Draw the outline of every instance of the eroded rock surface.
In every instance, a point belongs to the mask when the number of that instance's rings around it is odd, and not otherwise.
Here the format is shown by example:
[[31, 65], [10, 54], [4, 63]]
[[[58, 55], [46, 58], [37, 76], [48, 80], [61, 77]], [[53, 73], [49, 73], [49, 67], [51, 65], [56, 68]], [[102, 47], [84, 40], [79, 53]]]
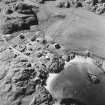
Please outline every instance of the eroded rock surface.
[[1, 12], [0, 19], [2, 20], [0, 20], [2, 23], [0, 26], [1, 33], [4, 34], [11, 34], [11, 33], [19, 31], [24, 30], [30, 29], [30, 26], [34, 25], [38, 25], [38, 21], [36, 13], [38, 8], [32, 5], [28, 4], [27, 4], [24, 2], [14, 2], [16, 3], [5, 4], [1, 3]]
[[[22, 34], [22, 33], [19, 35], [11, 39], [4, 37], [5, 41], [5, 43], [4, 44], [8, 46], [0, 53], [0, 64], [1, 66], [0, 71], [1, 69], [0, 78], [0, 99], [1, 105], [45, 105], [53, 105], [54, 101], [51, 94], [45, 88], [46, 82], [49, 72], [59, 72], [62, 70], [63, 70], [64, 65], [64, 61], [62, 58], [61, 59], [57, 53], [51, 51], [47, 49], [48, 44], [45, 40], [42, 34], [41, 36], [41, 33], [43, 32], [39, 32], [37, 31], [30, 34], [29, 32]], [[34, 40], [31, 39], [35, 38], [34, 39]]]
[[[50, 0], [36, 0], [31, 2], [31, 0], [20, 0], [22, 1], [16, 0], [2, 0], [0, 3], [0, 21], [1, 25], [0, 46], [0, 105], [63, 105], [68, 105], [68, 103], [71, 105], [83, 105], [76, 100], [70, 99], [67, 95], [66, 99], [61, 100], [60, 99], [61, 103], [57, 102], [54, 96], [46, 87], [48, 81], [47, 81], [50, 76], [54, 77], [53, 73], [56, 77], [56, 73], [58, 75], [64, 71], [67, 66], [69, 70], [69, 62], [74, 59], [77, 55], [81, 56], [85, 58], [90, 57], [94, 60], [94, 64], [97, 69], [92, 70], [97, 74], [98, 70], [102, 70], [101, 72], [102, 76], [97, 77], [96, 75], [88, 75], [86, 74], [88, 70], [81, 72], [82, 70], [76, 66], [79, 71], [75, 70], [70, 74], [70, 81], [74, 84], [78, 84], [80, 78], [83, 84], [78, 89], [78, 85], [76, 90], [80, 89], [83, 93], [84, 82], [89, 83], [89, 87], [91, 87], [93, 83], [95, 86], [93, 86], [96, 90], [101, 91], [100, 93], [98, 92], [95, 93], [96, 96], [99, 97], [97, 100], [103, 104], [104, 93], [104, 89], [100, 90], [105, 87], [103, 84], [105, 67], [104, 52], [103, 48], [104, 44], [104, 32], [97, 31], [104, 29], [103, 25], [103, 21], [97, 21], [100, 20], [96, 18], [91, 18], [91, 13], [79, 10], [74, 11], [73, 15], [70, 14], [72, 9], [70, 8], [64, 8], [60, 9], [55, 6], [56, 1], [54, 0], [48, 1]], [[90, 34], [91, 38], [92, 45], [97, 46], [91, 51], [87, 49], [84, 51], [82, 47], [88, 48], [87, 44], [82, 39], [78, 41], [77, 40], [80, 32], [86, 42]], [[41, 17], [43, 21], [39, 26], [39, 22], [37, 18], [37, 13], [39, 9], [38, 7], [39, 5], [42, 10], [41, 12]], [[104, 5], [104, 1], [94, 1], [88, 5], [92, 7], [96, 5], [100, 4]], [[86, 94], [84, 96], [78, 95], [78, 99], [85, 100], [86, 103], [89, 96], [86, 91]], [[75, 49], [75, 44], [73, 43], [72, 50], [68, 51], [71, 46], [71, 42], [76, 42], [81, 49], [79, 51]], [[77, 30], [74, 36], [68, 33], [70, 32], [72, 33], [72, 29]], [[64, 7], [68, 7], [67, 2], [62, 0]], [[85, 0], [84, 2], [82, 2], [82, 6], [87, 5], [88, 3], [84, 4]], [[76, 28], [71, 27], [72, 22]], [[50, 36], [52, 40], [47, 39], [48, 36]], [[98, 56], [93, 55], [95, 51]], [[101, 49], [98, 43], [102, 44]], [[36, 2], [38, 2], [38, 6], [36, 7]], [[43, 23], [46, 29], [43, 29]], [[49, 8], [43, 7], [48, 5]], [[103, 59], [99, 58], [100, 54]], [[50, 6], [53, 1], [55, 3]], [[76, 3], [72, 6], [76, 7]], [[74, 85], [70, 87], [74, 89]], [[83, 43], [78, 43], [82, 40]], [[74, 37], [75, 41], [71, 39]], [[46, 13], [43, 13], [44, 9]], [[87, 26], [91, 26], [88, 29]], [[63, 79], [69, 79], [64, 77]], [[74, 96], [76, 93], [74, 90]], [[80, 31], [80, 26], [82, 27]], [[86, 81], [88, 77], [88, 82]], [[101, 86], [100, 81], [102, 81]], [[58, 90], [62, 89], [60, 87]], [[68, 92], [65, 90], [66, 94]], [[61, 83], [63, 83], [62, 81], [61, 79]], [[88, 93], [90, 94], [90, 90]], [[97, 105], [96, 103], [93, 105]], [[91, 34], [87, 33], [90, 32]], [[89, 103], [90, 105], [93, 104]], [[82, 1], [79, 1], [78, 3]], [[99, 83], [99, 87], [97, 85], [98, 85]], [[100, 98], [102, 99], [98, 100]], [[70, 6], [71, 8], [71, 3]]]

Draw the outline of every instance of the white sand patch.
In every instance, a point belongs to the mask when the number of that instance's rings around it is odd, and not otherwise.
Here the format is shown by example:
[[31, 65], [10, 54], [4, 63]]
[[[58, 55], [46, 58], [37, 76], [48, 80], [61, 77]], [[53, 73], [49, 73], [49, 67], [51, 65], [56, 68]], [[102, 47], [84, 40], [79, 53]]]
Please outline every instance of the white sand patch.
[[[87, 57], [87, 58], [81, 56], [76, 56], [74, 59], [71, 60], [70, 62], [65, 62], [65, 66], [64, 66], [65, 69], [66, 67], [70, 66], [71, 63], [88, 63], [88, 64], [94, 65], [94, 63], [93, 63], [93, 59], [91, 59], [90, 57]], [[50, 92], [51, 92], [51, 85], [56, 78], [59, 75], [59, 73], [50, 73], [48, 78], [46, 82], [46, 86], [45, 87]], [[64, 70], [66, 70], [64, 69]]]
[[51, 90], [51, 85], [52, 81], [54, 81], [59, 74], [60, 73], [50, 73], [48, 79], [47, 79], [45, 88], [50, 92]]

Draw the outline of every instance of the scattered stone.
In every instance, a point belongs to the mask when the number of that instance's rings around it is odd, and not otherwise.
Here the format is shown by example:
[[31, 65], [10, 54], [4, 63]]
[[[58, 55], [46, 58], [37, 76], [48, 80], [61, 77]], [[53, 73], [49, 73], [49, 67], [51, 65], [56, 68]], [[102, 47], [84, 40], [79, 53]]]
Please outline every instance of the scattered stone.
[[95, 84], [98, 84], [100, 82], [99, 78], [95, 75], [89, 74], [91, 75], [88, 75], [91, 82]]
[[24, 39], [26, 37], [23, 35], [18, 36], [22, 39]]
[[43, 54], [39, 52], [37, 56], [39, 58], [43, 56]]
[[32, 42], [36, 40], [36, 36], [33, 36], [31, 39]]
[[8, 9], [6, 13], [7, 14], [12, 14], [14, 12], [10, 9]]
[[54, 45], [56, 49], [60, 49], [61, 48], [60, 44], [56, 43]]
[[42, 43], [44, 42], [44, 38], [42, 37], [38, 37], [37, 39], [36, 37], [36, 42], [41, 43]]

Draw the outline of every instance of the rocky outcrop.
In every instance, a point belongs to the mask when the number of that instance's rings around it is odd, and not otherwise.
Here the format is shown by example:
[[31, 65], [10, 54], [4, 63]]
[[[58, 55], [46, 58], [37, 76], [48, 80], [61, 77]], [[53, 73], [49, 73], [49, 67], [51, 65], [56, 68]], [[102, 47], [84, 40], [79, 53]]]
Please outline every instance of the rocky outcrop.
[[23, 33], [18, 34], [18, 36], [11, 39], [7, 38], [4, 37], [5, 40], [7, 45], [7, 49], [6, 47], [5, 50], [0, 53], [0, 65], [2, 65], [0, 69], [0, 101], [1, 105], [45, 105], [52, 105], [54, 104], [54, 100], [52, 96], [49, 92], [44, 86], [46, 85], [46, 81], [50, 72], [59, 72], [63, 70], [64, 64], [64, 60], [61, 58], [60, 58], [58, 54], [47, 49], [46, 47], [48, 43], [45, 40], [42, 34], [42, 32], [34, 32], [30, 34], [30, 32], [29, 32], [22, 34]]
[[56, 6], [62, 8], [69, 8], [75, 6], [77, 8], [78, 7], [82, 7], [82, 2], [79, 0], [74, 0], [76, 1], [70, 0], [57, 0], [56, 2]]
[[38, 21], [36, 13], [37, 12], [37, 8], [35, 6], [29, 5], [23, 2], [19, 2], [17, 3], [6, 5], [1, 4], [3, 5], [3, 6], [1, 10], [1, 14], [0, 19], [2, 20], [0, 20], [2, 23], [0, 26], [1, 33], [5, 34], [9, 34], [22, 30], [30, 29], [30, 26], [34, 25], [38, 25]]
[[[45, 76], [46, 74], [42, 72], [41, 68], [37, 66], [35, 67], [37, 68], [33, 67], [32, 66], [30, 62], [29, 63], [27, 59], [19, 57], [19, 58], [14, 59], [11, 63], [9, 68], [6, 68], [6, 70], [4, 76], [3, 78], [2, 76], [2, 81], [0, 83], [0, 101], [2, 105], [19, 105], [21, 102], [21, 105], [31, 105], [38, 104], [38, 105], [43, 103], [45, 102], [49, 102], [47, 103], [53, 102], [53, 99], [52, 99], [50, 94], [44, 89], [43, 85], [43, 81], [45, 81]], [[27, 98], [27, 97], [29, 97], [28, 101]], [[34, 103], [33, 101], [34, 98]], [[42, 90], [43, 89], [45, 90]]]
[[96, 14], [101, 14], [105, 12], [105, 1], [103, 0], [85, 0], [83, 3], [84, 7], [93, 12], [98, 13]]
[[105, 1], [103, 0], [73, 0], [75, 1], [71, 0], [57, 0], [56, 2], [56, 6], [60, 8], [66, 8], [75, 7], [75, 8], [79, 7], [83, 7], [89, 10], [98, 14], [101, 14], [105, 12]]

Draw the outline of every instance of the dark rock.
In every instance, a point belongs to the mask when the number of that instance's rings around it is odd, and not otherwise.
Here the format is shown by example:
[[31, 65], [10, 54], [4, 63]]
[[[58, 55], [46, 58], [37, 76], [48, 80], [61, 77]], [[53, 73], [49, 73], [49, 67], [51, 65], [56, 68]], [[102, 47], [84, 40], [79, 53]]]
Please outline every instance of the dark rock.
[[28, 66], [26, 67], [31, 67], [31, 63], [30, 63], [26, 65]]
[[40, 43], [41, 44], [46, 44], [46, 42], [45, 38], [41, 37], [37, 37], [39, 38], [36, 38], [36, 42]]
[[29, 18], [25, 19], [25, 23], [30, 26], [33, 25], [38, 25], [38, 21], [37, 16], [32, 16], [34, 17], [27, 17]]
[[56, 49], [60, 49], [61, 48], [60, 44], [56, 43], [54, 44]]
[[36, 40], [36, 36], [33, 36], [31, 39], [32, 42]]
[[39, 58], [43, 56], [43, 54], [42, 53], [38, 53], [37, 57]]
[[20, 11], [19, 13], [24, 14], [33, 14], [33, 11], [31, 10], [22, 10], [24, 11]]
[[2, 22], [1, 27], [1, 33], [6, 34], [10, 34], [18, 31], [30, 29], [30, 26], [34, 25], [38, 25], [38, 21], [37, 16], [35, 10], [35, 6], [27, 4], [22, 2], [17, 2], [19, 3], [16, 3], [8, 5], [4, 5], [2, 8], [2, 13], [4, 14], [2, 14], [0, 19], [1, 19]]
[[28, 56], [32, 53], [29, 52], [24, 53]]
[[31, 28], [23, 21], [25, 20], [19, 19], [12, 19], [10, 20], [9, 20], [6, 22], [1, 26], [1, 30], [3, 34], [10, 34], [17, 31]]
[[49, 69], [48, 69], [50, 73], [57, 73], [61, 72], [64, 68], [64, 60], [60, 58], [55, 56], [52, 60], [51, 64], [49, 65]]
[[82, 2], [77, 2], [75, 5], [76, 8], [81, 7], [82, 7]]
[[6, 13], [8, 14], [12, 14], [14, 12], [10, 9], [8, 9]]
[[19, 39], [24, 39], [26, 37], [23, 35], [18, 36], [21, 38]]
[[62, 99], [60, 105], [68, 105], [69, 102], [69, 105], [85, 105], [83, 103], [76, 101], [78, 100], [67, 98], [69, 99]]

